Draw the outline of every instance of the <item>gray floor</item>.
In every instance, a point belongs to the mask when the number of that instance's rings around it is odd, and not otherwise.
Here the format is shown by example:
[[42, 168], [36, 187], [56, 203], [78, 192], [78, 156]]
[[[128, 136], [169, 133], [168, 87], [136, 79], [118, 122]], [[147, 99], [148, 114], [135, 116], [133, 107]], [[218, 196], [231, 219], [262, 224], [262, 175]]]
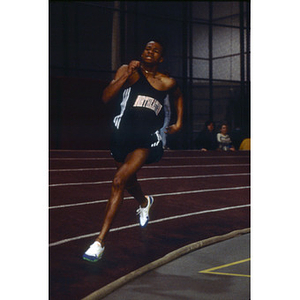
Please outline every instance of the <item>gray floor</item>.
[[[250, 258], [250, 234], [246, 234], [198, 250], [190, 253], [139, 277], [105, 297], [106, 300], [167, 300], [171, 299], [190, 300], [197, 299], [206, 300], [246, 300], [250, 299], [250, 276], [250, 260], [246, 260]], [[218, 267], [218, 269], [212, 270], [208, 273], [199, 273], [202, 271]], [[219, 272], [224, 274], [216, 274], [211, 272]], [[223, 266], [230, 264], [230, 266]]]

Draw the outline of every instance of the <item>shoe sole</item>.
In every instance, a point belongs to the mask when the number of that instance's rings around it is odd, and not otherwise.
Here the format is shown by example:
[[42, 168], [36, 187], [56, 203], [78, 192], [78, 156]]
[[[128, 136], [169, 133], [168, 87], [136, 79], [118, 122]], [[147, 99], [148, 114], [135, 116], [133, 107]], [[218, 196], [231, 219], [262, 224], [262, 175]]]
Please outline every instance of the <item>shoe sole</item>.
[[[149, 215], [149, 214], [151, 207], [152, 206], [154, 202], [154, 198], [151, 196], [147, 196], [150, 200], [150, 206], [148, 212], [148, 217]], [[145, 224], [143, 225], [140, 224], [140, 225], [142, 228], [146, 227], [149, 221], [149, 216]]]
[[101, 254], [99, 258], [98, 256], [98, 258], [85, 255], [84, 254], [82, 258], [87, 261], [92, 262], [96, 262], [100, 260], [102, 256]]
[[102, 252], [103, 253], [100, 253], [99, 257], [89, 256], [90, 255], [83, 254], [82, 258], [87, 261], [91, 262], [95, 262], [99, 261], [102, 257], [104, 252], [104, 248]]

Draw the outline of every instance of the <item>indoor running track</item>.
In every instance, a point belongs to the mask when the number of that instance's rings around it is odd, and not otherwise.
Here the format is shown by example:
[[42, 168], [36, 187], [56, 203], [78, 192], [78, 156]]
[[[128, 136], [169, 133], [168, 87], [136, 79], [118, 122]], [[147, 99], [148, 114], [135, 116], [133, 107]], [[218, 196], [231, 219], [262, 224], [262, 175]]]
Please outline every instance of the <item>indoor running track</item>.
[[105, 207], [110, 194], [111, 182], [115, 171], [114, 162], [107, 150], [84, 151], [52, 150], [50, 154], [49, 196], [49, 259], [50, 299], [76, 300], [84, 297], [125, 275], [164, 256], [168, 253], [189, 244], [211, 237], [250, 227], [250, 151], [232, 152], [202, 152], [194, 150], [166, 151], [162, 160], [158, 163], [145, 166], [138, 172], [138, 177], [145, 193], [153, 195], [155, 200], [151, 210], [151, 220], [146, 228], [140, 228], [136, 214], [137, 202], [126, 193], [123, 204], [118, 213], [106, 242], [106, 249], [102, 259], [94, 264], [83, 260], [82, 255], [99, 232], [100, 223], [104, 216]]

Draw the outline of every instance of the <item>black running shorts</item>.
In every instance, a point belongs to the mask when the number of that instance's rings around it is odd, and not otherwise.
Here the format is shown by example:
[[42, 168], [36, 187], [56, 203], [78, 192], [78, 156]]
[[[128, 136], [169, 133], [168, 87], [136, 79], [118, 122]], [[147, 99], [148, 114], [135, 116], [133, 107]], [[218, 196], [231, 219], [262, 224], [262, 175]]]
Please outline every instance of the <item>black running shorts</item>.
[[141, 135], [143, 136], [131, 135], [130, 137], [121, 134], [117, 132], [118, 133], [113, 133], [110, 146], [111, 150], [111, 154], [117, 162], [124, 162], [128, 154], [139, 148], [149, 148], [150, 150], [149, 156], [146, 162], [146, 164], [157, 162], [162, 158], [163, 154], [163, 149], [161, 137], [158, 132], [150, 135]]

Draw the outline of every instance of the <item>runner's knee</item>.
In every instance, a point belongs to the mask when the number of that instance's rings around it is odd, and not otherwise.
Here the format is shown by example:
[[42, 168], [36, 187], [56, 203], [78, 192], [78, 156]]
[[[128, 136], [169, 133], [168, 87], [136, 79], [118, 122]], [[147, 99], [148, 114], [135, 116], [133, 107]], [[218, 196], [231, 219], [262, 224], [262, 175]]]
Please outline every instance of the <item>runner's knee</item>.
[[126, 181], [125, 177], [120, 174], [117, 173], [114, 178], [112, 184], [114, 189], [120, 190], [124, 189], [126, 185]]

